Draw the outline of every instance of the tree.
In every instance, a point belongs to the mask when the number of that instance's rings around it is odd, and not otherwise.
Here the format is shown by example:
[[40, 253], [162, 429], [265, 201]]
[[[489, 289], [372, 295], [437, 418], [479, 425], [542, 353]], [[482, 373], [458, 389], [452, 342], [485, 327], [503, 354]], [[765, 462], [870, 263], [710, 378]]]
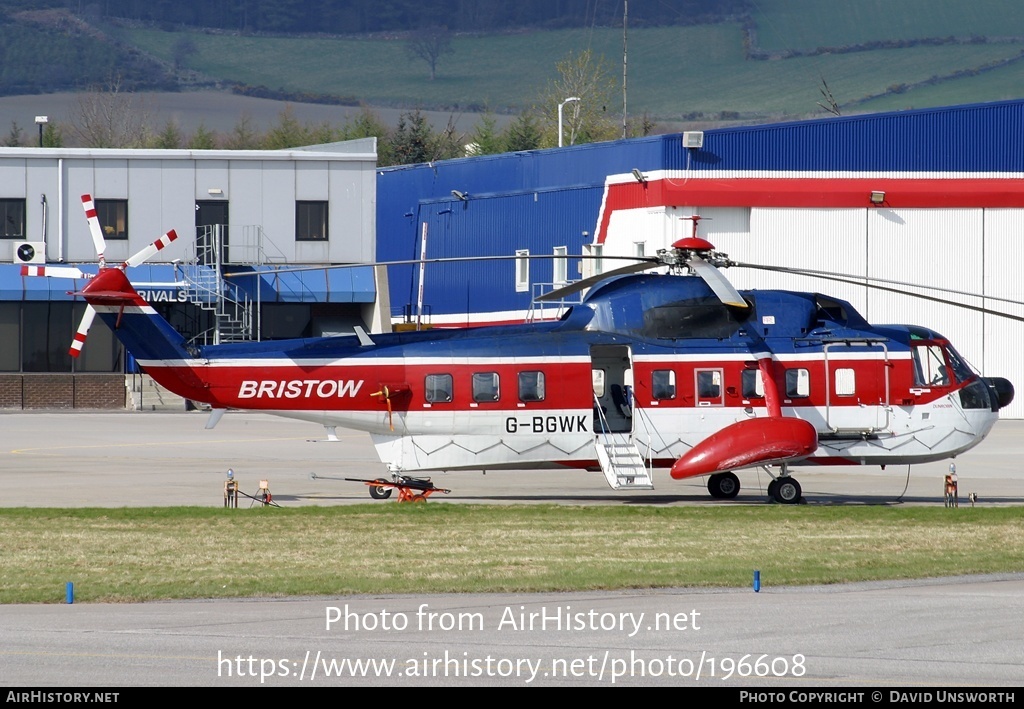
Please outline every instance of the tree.
[[146, 145], [151, 121], [151, 110], [131, 92], [123, 89], [120, 76], [112, 76], [104, 86], [96, 86], [76, 96], [75, 116], [70, 127], [77, 143], [83, 147], [92, 148], [137, 148]]
[[[558, 77], [549, 83], [539, 107], [550, 129], [545, 131], [545, 145], [558, 145], [558, 105], [563, 104], [564, 145], [615, 139], [619, 135], [618, 127], [606, 111], [617, 86], [606, 67], [603, 57], [595, 58], [591, 50], [587, 49], [577, 54], [572, 52], [555, 65]], [[569, 97], [579, 97], [578, 101], [564, 103]]]
[[43, 132], [43, 147], [64, 147], [63, 128], [57, 121], [51, 120], [46, 125]]
[[418, 109], [410, 113], [404, 112], [400, 114], [397, 125], [391, 136], [391, 146], [390, 151], [395, 164], [411, 164], [427, 162], [432, 159], [434, 137], [430, 127], [425, 117]]
[[22, 147], [24, 144], [23, 132], [21, 127], [14, 121], [12, 120], [10, 132], [3, 142], [3, 146], [8, 147]]
[[311, 144], [310, 132], [309, 128], [301, 124], [296, 116], [292, 104], [287, 104], [284, 110], [279, 113], [277, 123], [271, 127], [264, 139], [264, 149], [284, 149]]
[[505, 150], [511, 152], [536, 149], [541, 147], [543, 136], [533, 111], [524, 111], [507, 127], [503, 135]]
[[175, 42], [172, 48], [172, 57], [175, 71], [179, 71], [185, 67], [189, 60], [198, 50], [197, 46], [191, 37], [186, 35]]
[[195, 132], [189, 140], [187, 147], [194, 150], [212, 150], [217, 148], [216, 134], [204, 126], [206, 124], [200, 123]]
[[224, 148], [234, 150], [247, 150], [260, 149], [263, 139], [259, 132], [253, 125], [252, 117], [248, 114], [243, 114], [230, 133], [225, 140]]
[[502, 135], [497, 130], [497, 120], [493, 113], [487, 112], [481, 116], [478, 123], [470, 137], [466, 149], [467, 154], [480, 155], [501, 153], [505, 151], [505, 142]]
[[406, 46], [408, 54], [412, 57], [424, 60], [430, 66], [430, 78], [432, 82], [436, 77], [436, 67], [440, 57], [454, 51], [451, 45], [452, 33], [444, 26], [434, 26], [416, 30], [410, 33]]
[[179, 149], [182, 147], [183, 139], [181, 132], [177, 124], [173, 120], [169, 120], [166, 124], [161, 133], [157, 135], [153, 141], [153, 147], [160, 149]]

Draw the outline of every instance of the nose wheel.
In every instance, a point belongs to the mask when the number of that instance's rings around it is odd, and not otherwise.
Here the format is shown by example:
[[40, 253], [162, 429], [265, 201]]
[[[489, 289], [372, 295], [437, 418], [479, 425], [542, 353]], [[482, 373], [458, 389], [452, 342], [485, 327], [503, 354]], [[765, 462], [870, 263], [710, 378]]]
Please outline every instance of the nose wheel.
[[797, 504], [801, 500], [802, 494], [802, 489], [797, 480], [788, 476], [781, 476], [772, 480], [768, 485], [767, 491], [770, 498], [779, 503], [786, 504]]
[[736, 497], [740, 490], [740, 483], [738, 477], [734, 474], [730, 472], [712, 474], [708, 480], [707, 487], [711, 496], [717, 499], [732, 499]]

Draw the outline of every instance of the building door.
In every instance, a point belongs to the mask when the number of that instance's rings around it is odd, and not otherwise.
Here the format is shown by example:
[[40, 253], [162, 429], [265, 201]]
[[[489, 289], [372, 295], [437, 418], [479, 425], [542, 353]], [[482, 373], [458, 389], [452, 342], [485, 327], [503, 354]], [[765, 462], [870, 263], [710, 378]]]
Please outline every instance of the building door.
[[214, 266], [221, 264], [229, 263], [228, 234], [228, 202], [222, 201], [196, 201], [196, 250], [199, 263]]

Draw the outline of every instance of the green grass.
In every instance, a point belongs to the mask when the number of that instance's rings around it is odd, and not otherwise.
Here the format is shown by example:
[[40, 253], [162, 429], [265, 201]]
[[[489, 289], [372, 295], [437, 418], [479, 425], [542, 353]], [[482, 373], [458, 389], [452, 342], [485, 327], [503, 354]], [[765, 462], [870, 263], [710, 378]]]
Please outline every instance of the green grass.
[[764, 584], [810, 584], [1024, 571], [1024, 515], [1015, 508], [792, 507], [774, 506], [700, 508], [434, 505], [357, 505], [323, 508], [233, 510], [188, 508], [54, 510], [0, 509], [0, 602], [63, 602], [65, 582], [74, 582], [77, 602], [200, 598], [463, 592], [528, 592], [667, 587], [737, 587], [749, 584], [753, 569], [760, 570]]
[[819, 0], [755, 0], [754, 19], [758, 26], [759, 46], [769, 50], [792, 49], [806, 50], [821, 47], [834, 47], [881, 40], [915, 39], [954, 36], [1024, 37], [1024, 15], [1017, 0], [974, 0], [968, 3], [961, 0], [844, 0], [840, 2], [823, 2]]
[[[408, 58], [402, 40], [376, 39], [282, 38], [189, 34], [198, 49], [189, 66], [207, 75], [252, 85], [353, 97], [370, 105], [462, 111], [492, 110], [517, 112], [536, 103], [556, 76], [555, 64], [570, 52], [589, 48], [605, 60], [609, 75], [618, 82], [621, 78], [622, 37], [619, 29], [545, 31], [482, 37], [456, 37], [454, 53], [441, 58], [436, 81], [429, 81], [425, 63]], [[932, 77], [945, 77], [1016, 56], [1024, 46], [1022, 42], [911, 47], [761, 61], [744, 59], [740, 24], [634, 29], [629, 36], [629, 112], [635, 116], [645, 112], [659, 121], [719, 119], [724, 111], [746, 119], [825, 115], [818, 105], [822, 76], [839, 102], [865, 110], [858, 102], [885, 94], [895, 84], [916, 84]], [[947, 105], [1021, 95], [1008, 77], [1019, 76], [1019, 68], [1000, 75], [988, 72], [943, 84], [915, 94], [916, 104]], [[122, 31], [125, 39], [167, 60], [181, 33], [137, 29]], [[937, 36], [964, 35], [983, 25], [968, 23], [934, 25]], [[808, 19], [791, 31], [815, 33], [821, 29]], [[621, 113], [621, 96], [615, 95], [606, 110]], [[897, 94], [891, 105], [902, 107], [908, 103], [908, 94]], [[830, 43], [822, 38], [807, 46], [797, 41], [799, 50]], [[836, 44], [844, 44], [858, 37], [836, 34]], [[837, 17], [842, 3], [826, 4]], [[787, 16], [779, 11], [772, 20], [773, 25]], [[827, 16], [820, 23], [830, 26], [837, 21]], [[1017, 30], [1011, 21], [1002, 34]], [[773, 2], [762, 5], [771, 16]]]

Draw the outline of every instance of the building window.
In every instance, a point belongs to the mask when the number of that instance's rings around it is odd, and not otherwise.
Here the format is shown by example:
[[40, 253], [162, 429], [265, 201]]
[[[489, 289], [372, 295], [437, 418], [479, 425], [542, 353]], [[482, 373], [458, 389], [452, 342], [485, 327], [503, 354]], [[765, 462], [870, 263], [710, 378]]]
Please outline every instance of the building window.
[[328, 241], [328, 203], [324, 201], [297, 201], [296, 206], [296, 241]]
[[128, 205], [127, 200], [112, 200], [96, 199], [95, 206], [98, 220], [105, 240], [128, 240], [128, 235]]
[[25, 239], [25, 225], [26, 203], [24, 199], [0, 199], [0, 238], [9, 239]]
[[568, 278], [567, 259], [567, 247], [563, 246], [554, 247], [553, 252], [554, 257], [553, 262], [553, 283], [557, 285], [563, 285], [567, 283]]
[[544, 401], [545, 397], [545, 376], [543, 372], [539, 371], [527, 371], [519, 373], [518, 377], [519, 399], [524, 402]]
[[529, 275], [529, 250], [516, 250], [516, 292], [527, 292], [529, 289], [530, 276]]

